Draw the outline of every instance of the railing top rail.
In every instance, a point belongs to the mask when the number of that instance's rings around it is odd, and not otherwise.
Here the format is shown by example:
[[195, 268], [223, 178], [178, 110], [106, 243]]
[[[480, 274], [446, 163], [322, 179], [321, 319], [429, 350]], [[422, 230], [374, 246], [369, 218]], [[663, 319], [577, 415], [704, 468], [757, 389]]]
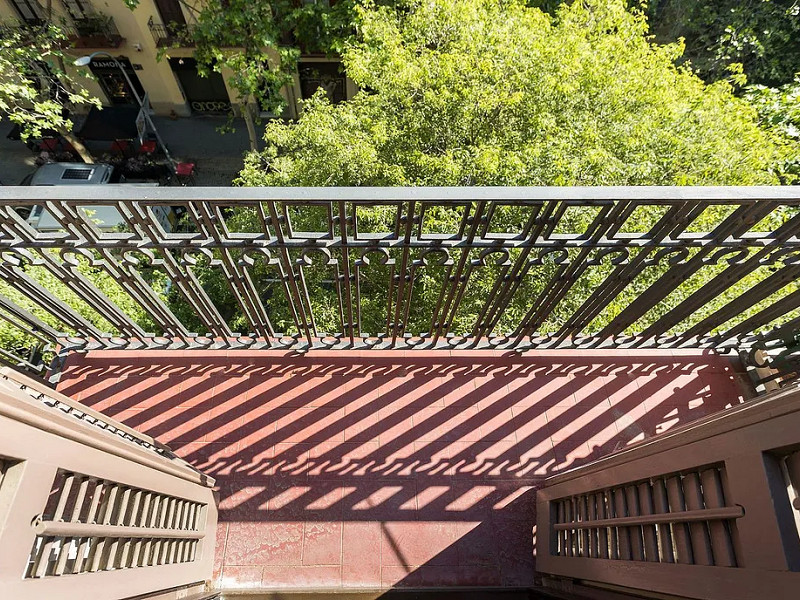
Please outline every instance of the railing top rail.
[[[12, 389], [17, 389], [25, 391], [32, 397], [40, 400], [50, 406], [63, 405], [62, 412], [68, 413], [77, 413], [81, 419], [88, 417], [93, 424], [99, 421], [112, 424], [112, 420], [107, 416], [84, 405], [38, 381], [24, 375], [8, 367], [0, 367], [0, 385], [8, 382]], [[139, 432], [121, 423], [113, 422], [114, 429], [121, 435], [127, 434], [128, 439], [134, 438], [146, 445], [159, 449], [167, 449], [164, 445], [159, 443], [150, 436]]]
[[0, 202], [7, 205], [24, 204], [42, 200], [95, 202], [114, 201], [149, 201], [172, 200], [200, 202], [221, 202], [231, 204], [237, 201], [326, 202], [343, 201], [367, 204], [386, 202], [424, 201], [448, 204], [460, 204], [478, 201], [514, 201], [531, 202], [554, 201], [578, 202], [595, 201], [640, 201], [670, 203], [691, 200], [717, 203], [770, 200], [791, 204], [800, 204], [800, 186], [678, 186], [536, 187], [245, 187], [202, 187], [130, 188], [123, 186], [88, 186], [55, 186], [47, 187], [5, 186], [0, 189]]

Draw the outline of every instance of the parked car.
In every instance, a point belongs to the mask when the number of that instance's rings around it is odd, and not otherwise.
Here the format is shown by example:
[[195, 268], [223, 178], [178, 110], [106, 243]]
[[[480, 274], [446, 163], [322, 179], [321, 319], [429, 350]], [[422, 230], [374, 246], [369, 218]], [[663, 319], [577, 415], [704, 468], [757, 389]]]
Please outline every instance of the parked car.
[[36, 186], [67, 185], [94, 185], [110, 183], [114, 174], [113, 166], [102, 163], [95, 164], [75, 163], [65, 163], [61, 162], [45, 164], [39, 167], [32, 177], [29, 185]]
[[[118, 185], [148, 187], [158, 187], [158, 183], [126, 183], [115, 176], [114, 166], [108, 164], [62, 163], [50, 163], [41, 166], [36, 172], [25, 178], [21, 185], [39, 186], [84, 185]], [[94, 224], [100, 231], [111, 231], [127, 224], [118, 210], [112, 206], [84, 207]], [[63, 230], [61, 223], [41, 205], [34, 206], [25, 220], [35, 229], [41, 232]], [[152, 206], [151, 211], [165, 232], [172, 232], [178, 220], [178, 214], [171, 206]]]

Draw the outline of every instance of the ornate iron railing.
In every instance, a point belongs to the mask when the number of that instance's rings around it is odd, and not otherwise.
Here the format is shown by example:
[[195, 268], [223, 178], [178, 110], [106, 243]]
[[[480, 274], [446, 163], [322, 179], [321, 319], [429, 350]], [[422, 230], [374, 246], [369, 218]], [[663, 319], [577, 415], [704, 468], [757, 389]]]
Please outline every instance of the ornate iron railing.
[[[118, 48], [122, 43], [124, 39], [120, 34], [115, 22], [112, 17], [102, 14], [92, 13], [82, 19], [62, 20], [51, 25], [56, 25], [72, 46], [78, 48]], [[35, 30], [45, 25], [45, 21], [31, 21], [21, 22], [17, 20], [0, 21], [0, 38], [7, 37], [19, 33], [25, 34], [26, 32], [31, 36], [35, 35]]]
[[116, 48], [120, 46], [123, 40], [112, 17], [100, 14], [91, 14], [82, 19], [73, 19], [72, 23], [62, 26], [63, 30], [76, 47], [85, 48], [99, 47], [104, 48]]
[[[498, 349], [683, 347], [741, 351], [777, 347], [791, 356], [799, 315], [800, 189], [796, 188], [242, 188], [144, 189], [119, 186], [0, 189], [0, 276], [6, 283], [0, 295], [0, 316], [39, 340], [57, 342], [65, 349], [120, 348], [283, 348], [303, 351], [312, 348], [494, 348]], [[30, 218], [42, 204], [50, 215], [49, 227]], [[119, 294], [99, 290], [95, 283], [104, 277]]]
[[148, 27], [155, 42], [157, 47], [189, 47], [194, 46], [191, 34], [191, 25], [183, 23], [180, 24], [175, 22], [166, 24], [156, 23], [152, 17], [148, 21]]

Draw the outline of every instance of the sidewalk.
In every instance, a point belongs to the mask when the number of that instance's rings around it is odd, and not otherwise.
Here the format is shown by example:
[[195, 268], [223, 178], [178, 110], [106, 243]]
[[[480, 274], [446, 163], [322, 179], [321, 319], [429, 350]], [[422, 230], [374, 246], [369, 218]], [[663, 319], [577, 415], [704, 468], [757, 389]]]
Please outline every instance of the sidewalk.
[[[227, 116], [195, 116], [173, 120], [167, 117], [154, 117], [153, 121], [174, 159], [178, 161], [196, 162], [197, 167], [196, 186], [229, 186], [242, 168], [244, 155], [250, 148], [245, 124], [240, 118], [234, 121], [235, 132], [222, 134], [216, 130], [227, 123]], [[35, 171], [35, 156], [21, 141], [9, 140], [6, 136], [13, 126], [5, 120], [0, 123], [0, 181], [4, 185], [18, 185], [25, 176]]]
[[[246, 127], [242, 118], [234, 121], [235, 132], [222, 134], [216, 130], [227, 123], [227, 116], [196, 116], [188, 118], [181, 118], [174, 120], [167, 117], [153, 117], [156, 127], [174, 159], [180, 162], [195, 162], [197, 168], [196, 185], [201, 186], [229, 186], [243, 166], [243, 156], [250, 149]], [[264, 131], [262, 124], [257, 131]]]
[[36, 167], [34, 163], [35, 155], [27, 148], [23, 142], [16, 140], [10, 140], [6, 137], [14, 126], [4, 118], [0, 125], [0, 184], [5, 185], [19, 185], [25, 176], [35, 171]]

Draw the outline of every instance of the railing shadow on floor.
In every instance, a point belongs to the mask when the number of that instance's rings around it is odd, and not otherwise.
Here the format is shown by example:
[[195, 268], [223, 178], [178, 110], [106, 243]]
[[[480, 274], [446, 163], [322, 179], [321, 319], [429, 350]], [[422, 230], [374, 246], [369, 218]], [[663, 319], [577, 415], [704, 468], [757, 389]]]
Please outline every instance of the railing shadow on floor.
[[150, 352], [145, 356], [123, 351], [74, 356], [66, 365], [59, 390], [169, 445], [180, 455], [218, 481], [220, 496], [218, 578], [235, 584], [308, 587], [336, 584], [418, 587], [460, 585], [530, 586], [534, 573], [535, 489], [544, 477], [598, 457], [624, 445], [743, 401], [734, 362], [709, 352], [621, 352], [457, 353], [312, 353], [304, 356], [286, 352]]

